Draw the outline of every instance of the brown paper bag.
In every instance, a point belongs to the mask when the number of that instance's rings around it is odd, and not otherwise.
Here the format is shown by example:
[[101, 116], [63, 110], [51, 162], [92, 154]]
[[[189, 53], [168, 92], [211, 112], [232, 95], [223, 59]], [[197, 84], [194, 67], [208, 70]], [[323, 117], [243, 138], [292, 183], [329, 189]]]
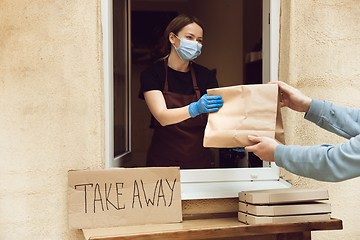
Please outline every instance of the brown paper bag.
[[212, 89], [207, 90], [208, 95], [220, 95], [224, 102], [223, 106], [216, 112], [209, 114], [208, 121], [205, 131], [204, 139], [203, 143], [204, 147], [229, 148], [242, 147], [254, 144], [248, 140], [248, 135], [263, 136], [274, 138], [279, 142], [284, 144], [284, 134], [280, 108], [280, 94], [277, 84], [259, 84], [257, 85], [240, 85], [236, 86]]

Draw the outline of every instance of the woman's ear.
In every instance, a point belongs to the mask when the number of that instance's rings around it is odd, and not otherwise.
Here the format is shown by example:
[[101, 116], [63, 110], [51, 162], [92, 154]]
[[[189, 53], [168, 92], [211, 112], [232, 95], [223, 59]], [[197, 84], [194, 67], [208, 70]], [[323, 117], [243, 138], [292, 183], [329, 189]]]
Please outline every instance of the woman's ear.
[[175, 36], [173, 32], [172, 31], [169, 35], [169, 41], [171, 44], [175, 44]]

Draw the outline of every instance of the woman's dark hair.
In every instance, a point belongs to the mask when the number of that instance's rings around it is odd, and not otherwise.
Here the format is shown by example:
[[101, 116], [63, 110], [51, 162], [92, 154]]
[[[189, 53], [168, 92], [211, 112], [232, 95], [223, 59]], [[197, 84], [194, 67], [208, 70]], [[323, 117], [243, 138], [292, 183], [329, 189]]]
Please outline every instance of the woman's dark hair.
[[171, 44], [169, 40], [169, 34], [172, 32], [177, 35], [178, 35], [178, 32], [184, 27], [192, 23], [196, 23], [198, 25], [204, 30], [203, 26], [200, 20], [195, 17], [191, 16], [187, 14], [180, 14], [171, 21], [167, 27], [164, 34], [164, 38], [166, 46], [167, 52], [167, 54], [169, 54], [171, 50]]

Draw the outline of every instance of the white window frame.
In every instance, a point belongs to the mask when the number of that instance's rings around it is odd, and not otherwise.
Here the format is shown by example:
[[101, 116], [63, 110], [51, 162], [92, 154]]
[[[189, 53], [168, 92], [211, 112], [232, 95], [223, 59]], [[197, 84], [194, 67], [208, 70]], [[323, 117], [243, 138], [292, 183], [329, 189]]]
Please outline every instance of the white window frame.
[[[131, 133], [129, 136], [127, 145], [129, 150], [119, 156], [114, 157], [114, 92], [113, 90], [114, 86], [113, 81], [114, 81], [113, 58], [113, 0], [101, 0], [101, 15], [103, 39], [103, 63], [104, 85], [105, 122], [105, 168], [117, 167], [121, 166], [131, 158]], [[128, 95], [129, 107], [131, 110], [131, 84], [128, 85]], [[129, 63], [128, 66], [126, 79], [131, 79], [131, 71]], [[129, 131], [131, 131], [131, 116], [129, 111], [128, 121]], [[130, 11], [130, 0], [127, 0], [127, 7], [129, 13]], [[128, 30], [130, 27], [130, 21], [128, 21]], [[126, 41], [130, 42], [130, 35]], [[127, 62], [131, 62], [130, 56]]]
[[[267, 167], [259, 168], [240, 168], [218, 169], [180, 170], [181, 178], [181, 188], [182, 200], [220, 198], [237, 197], [238, 192], [246, 190], [254, 190], [280, 188], [286, 188], [292, 186], [279, 177], [279, 168], [273, 163]], [[102, 23], [103, 29], [103, 46], [104, 68], [105, 113], [105, 168], [114, 167], [113, 130], [113, 119], [112, 115], [113, 108], [112, 83], [113, 79], [112, 58], [112, 0], [101, 0]], [[263, 0], [263, 83], [278, 80], [279, 44], [280, 14], [280, 0]]]

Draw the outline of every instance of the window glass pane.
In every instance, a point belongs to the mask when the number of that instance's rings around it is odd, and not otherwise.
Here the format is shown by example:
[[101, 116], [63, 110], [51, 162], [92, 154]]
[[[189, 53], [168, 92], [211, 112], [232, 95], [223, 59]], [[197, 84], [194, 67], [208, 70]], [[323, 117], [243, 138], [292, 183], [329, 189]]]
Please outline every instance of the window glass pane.
[[129, 104], [128, 97], [129, 95], [127, 79], [127, 56], [128, 58], [127, 49], [127, 27], [126, 0], [117, 0], [113, 2], [113, 19], [114, 17], [113, 25], [114, 29], [113, 33], [114, 69], [114, 157], [118, 156], [128, 151], [129, 141], [129, 133], [128, 135], [129, 127], [128, 122], [129, 114]]

